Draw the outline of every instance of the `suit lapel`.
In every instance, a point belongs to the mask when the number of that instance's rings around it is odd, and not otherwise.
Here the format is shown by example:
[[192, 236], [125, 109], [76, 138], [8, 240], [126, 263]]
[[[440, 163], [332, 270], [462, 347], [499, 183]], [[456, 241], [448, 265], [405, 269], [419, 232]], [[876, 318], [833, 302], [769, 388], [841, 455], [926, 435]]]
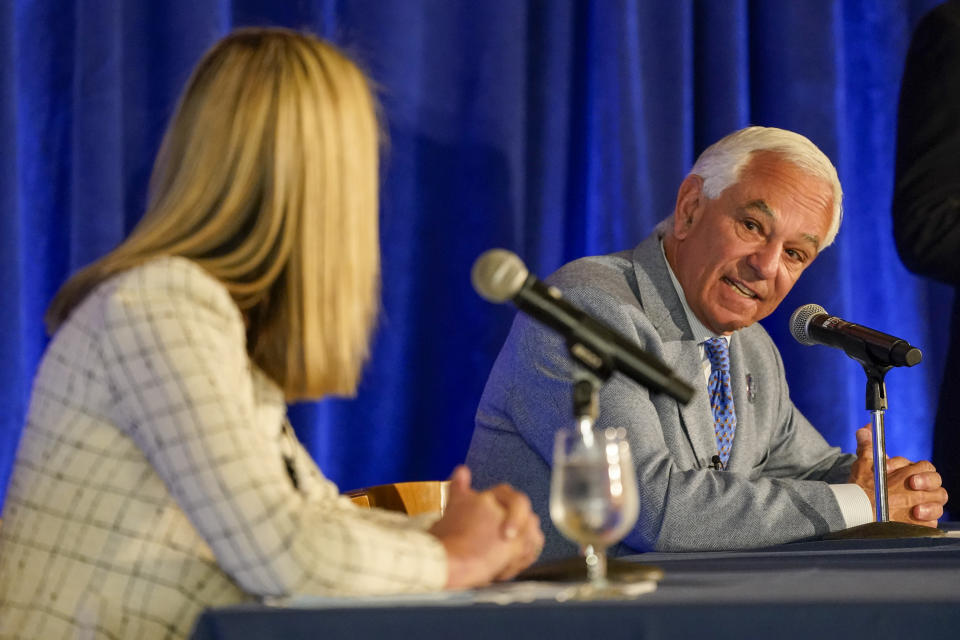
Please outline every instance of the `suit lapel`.
[[748, 370], [743, 358], [743, 350], [740, 346], [739, 332], [735, 332], [731, 337], [730, 346], [731, 381], [737, 424], [727, 469], [738, 471], [749, 471], [753, 468], [750, 452], [755, 450], [755, 443], [757, 436], [755, 429], [756, 422], [754, 414], [755, 408], [755, 398], [750, 398], [751, 390], [757, 388], [756, 373]]
[[632, 258], [638, 289], [638, 297], [641, 305], [662, 340], [664, 361], [682, 378], [688, 381], [696, 390], [688, 405], [677, 405], [682, 427], [700, 465], [707, 466], [717, 451], [715, 436], [712, 429], [701, 428], [712, 421], [712, 414], [706, 390], [698, 347], [695, 343], [680, 300], [670, 278], [660, 245], [660, 237], [656, 234], [651, 234], [634, 249]]
[[683, 347], [682, 367], [677, 367], [677, 372], [697, 390], [687, 405], [678, 405], [682, 426], [694, 450], [701, 467], [709, 466], [713, 457], [717, 452], [716, 436], [713, 429], [708, 426], [712, 424], [712, 411], [700, 362], [699, 348], [691, 339], [680, 343]]

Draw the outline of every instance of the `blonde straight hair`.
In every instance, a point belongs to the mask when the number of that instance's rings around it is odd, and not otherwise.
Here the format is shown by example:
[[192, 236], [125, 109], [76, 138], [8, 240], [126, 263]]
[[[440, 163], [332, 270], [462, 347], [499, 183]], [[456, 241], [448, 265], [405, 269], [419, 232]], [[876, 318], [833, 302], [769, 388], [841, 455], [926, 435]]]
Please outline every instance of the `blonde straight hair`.
[[247, 349], [253, 361], [283, 388], [289, 400], [354, 394], [367, 351], [379, 299], [378, 191], [378, 120], [370, 85], [361, 71], [334, 47], [311, 36], [278, 28], [238, 30], [214, 45], [194, 70], [163, 140], [152, 174], [147, 212], [130, 236], [111, 253], [77, 273], [61, 288], [47, 312], [46, 323], [52, 334], [99, 282], [157, 256], [182, 256], [193, 261], [226, 286], [248, 323]]

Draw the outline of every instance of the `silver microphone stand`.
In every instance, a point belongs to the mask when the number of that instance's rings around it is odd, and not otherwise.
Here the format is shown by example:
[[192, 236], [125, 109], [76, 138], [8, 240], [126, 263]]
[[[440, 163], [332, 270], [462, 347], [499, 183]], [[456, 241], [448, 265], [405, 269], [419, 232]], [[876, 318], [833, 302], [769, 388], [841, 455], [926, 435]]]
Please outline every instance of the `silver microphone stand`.
[[824, 539], [899, 538], [928, 537], [940, 537], [946, 535], [945, 530], [908, 523], [890, 521], [886, 471], [886, 459], [884, 429], [884, 414], [888, 407], [885, 383], [885, 375], [892, 367], [888, 365], [877, 365], [860, 360], [867, 378], [866, 391], [866, 409], [871, 414], [872, 422], [875, 511], [877, 521], [827, 534]]

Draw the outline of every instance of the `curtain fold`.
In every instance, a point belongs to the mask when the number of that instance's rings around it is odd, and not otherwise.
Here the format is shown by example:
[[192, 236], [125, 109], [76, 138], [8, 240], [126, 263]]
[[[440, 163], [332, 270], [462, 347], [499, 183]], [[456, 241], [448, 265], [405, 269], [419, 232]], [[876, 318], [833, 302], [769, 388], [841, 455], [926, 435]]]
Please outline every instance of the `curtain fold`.
[[0, 161], [0, 255], [0, 286], [4, 292], [5, 304], [0, 305], [0, 368], [0, 464], [0, 505], [2, 499], [20, 430], [24, 412], [28, 372], [28, 366], [23, 347], [23, 325], [21, 321], [25, 307], [23, 292], [24, 279], [20, 246], [21, 228], [19, 210], [20, 186], [19, 165], [17, 156], [18, 140], [17, 118], [18, 110], [18, 86], [16, 70], [17, 42], [13, 7], [8, 3], [0, 3], [0, 140], [4, 141]]
[[541, 277], [575, 257], [631, 248], [671, 211], [680, 181], [702, 148], [733, 130], [751, 123], [795, 129], [815, 141], [837, 164], [846, 193], [846, 216], [837, 243], [817, 260], [783, 304], [764, 324], [780, 345], [795, 402], [833, 444], [852, 449], [855, 429], [868, 421], [860, 367], [833, 349], [801, 347], [790, 338], [786, 322], [794, 307], [814, 301], [846, 319], [905, 337], [925, 350], [922, 366], [889, 375], [888, 448], [913, 459], [930, 457], [931, 433], [949, 314], [950, 290], [907, 274], [892, 247], [890, 213], [898, 83], [912, 27], [936, 0], [705, 0], [701, 1], [451, 0], [171, 0], [14, 0], [0, 5], [0, 275], [7, 295], [0, 316], [0, 492], [5, 485], [26, 410], [30, 381], [46, 342], [41, 321], [46, 304], [70, 273], [116, 245], [142, 215], [151, 163], [176, 97], [201, 53], [233, 26], [259, 24], [308, 29], [341, 45], [372, 75], [379, 88], [386, 132], [382, 184], [383, 307], [369, 363], [357, 399], [300, 404], [290, 411], [296, 428], [326, 473], [344, 489], [399, 480], [443, 478], [467, 451], [478, 397], [512, 318], [512, 310], [483, 303], [469, 287], [469, 267], [482, 250], [498, 245], [516, 251]]

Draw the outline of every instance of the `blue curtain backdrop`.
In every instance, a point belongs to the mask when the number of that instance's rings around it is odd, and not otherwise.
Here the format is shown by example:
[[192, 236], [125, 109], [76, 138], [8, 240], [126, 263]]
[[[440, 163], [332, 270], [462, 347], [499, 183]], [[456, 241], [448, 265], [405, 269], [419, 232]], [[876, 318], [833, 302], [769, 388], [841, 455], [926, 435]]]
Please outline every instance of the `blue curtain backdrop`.
[[382, 188], [383, 312], [359, 398], [293, 406], [293, 422], [326, 473], [344, 489], [390, 481], [443, 477], [462, 459], [470, 440], [476, 403], [513, 311], [484, 303], [469, 288], [469, 268], [477, 255], [493, 245], [513, 249], [541, 276], [575, 257], [630, 248], [670, 211], [678, 185], [700, 150], [725, 133], [751, 123], [784, 127], [806, 134], [836, 162], [846, 190], [846, 218], [836, 245], [821, 256], [774, 315], [763, 322], [782, 348], [795, 401], [832, 443], [852, 449], [854, 428], [868, 422], [860, 367], [833, 349], [800, 347], [788, 336], [787, 317], [800, 304], [817, 301], [834, 314], [905, 337], [925, 349], [922, 366], [889, 374], [889, 449], [914, 458], [928, 458], [951, 292], [907, 274], [894, 252], [889, 214], [899, 78], [912, 27], [936, 1], [854, 0], [577, 1], [463, 0], [8, 0], [0, 3], [0, 272], [5, 299], [0, 316], [0, 495], [7, 480], [26, 409], [31, 379], [46, 342], [41, 321], [45, 306], [69, 273], [115, 246], [141, 215], [148, 172], [165, 122], [192, 65], [217, 38], [238, 25], [281, 25], [311, 30], [347, 48], [377, 80], [389, 133]]

